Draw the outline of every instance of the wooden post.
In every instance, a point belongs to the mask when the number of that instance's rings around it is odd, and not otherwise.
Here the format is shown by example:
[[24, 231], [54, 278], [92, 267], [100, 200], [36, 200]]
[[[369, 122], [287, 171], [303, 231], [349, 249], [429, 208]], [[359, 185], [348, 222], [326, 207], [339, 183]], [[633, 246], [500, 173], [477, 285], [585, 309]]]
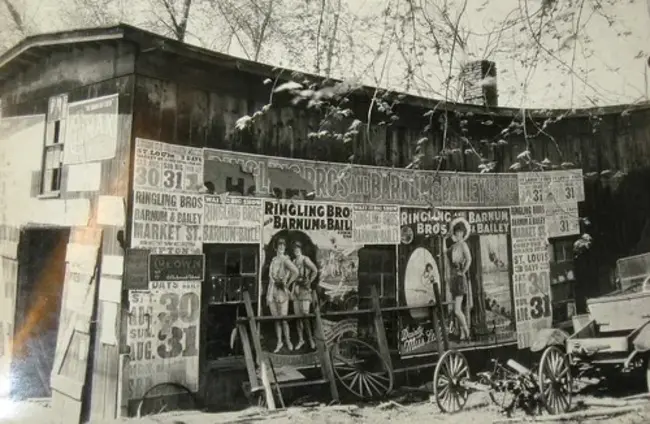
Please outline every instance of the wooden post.
[[373, 320], [374, 318], [375, 330], [377, 335], [378, 347], [381, 355], [388, 365], [391, 373], [393, 372], [392, 362], [388, 342], [385, 331], [384, 324], [379, 297], [375, 286], [371, 286], [372, 308], [374, 313]]
[[328, 348], [325, 342], [325, 336], [320, 309], [317, 293], [313, 290], [312, 295], [312, 302], [314, 306], [315, 324], [315, 329], [316, 335], [315, 340], [320, 358], [322, 374], [327, 378], [330, 388], [331, 396], [333, 401], [339, 402], [339, 396], [330, 355], [329, 356]]
[[443, 310], [444, 304], [443, 306], [441, 302], [441, 298], [438, 286], [434, 284], [433, 287], [434, 293], [434, 297], [436, 305], [440, 305], [438, 309], [440, 314], [439, 316], [441, 324], [442, 330], [442, 334], [444, 345], [444, 349], [445, 351], [449, 350], [449, 342], [447, 330], [447, 325], [444, 311]]
[[438, 354], [441, 356], [444, 352], [444, 350], [442, 338], [442, 334], [437, 314], [437, 309], [441, 309], [443, 307], [438, 303], [434, 303], [429, 309], [430, 318], [431, 318], [435, 333], [438, 351]]
[[251, 391], [258, 387], [259, 382], [255, 370], [255, 358], [252, 351], [248, 334], [248, 331], [245, 325], [239, 322], [237, 325], [238, 332], [241, 339], [242, 345], [244, 352], [245, 361], [250, 384], [251, 384]]
[[268, 409], [272, 411], [276, 409], [275, 402], [272, 391], [268, 376], [269, 367], [266, 360], [262, 360], [260, 367], [260, 373], [265, 395], [267, 406]]
[[247, 317], [255, 351], [257, 360], [259, 367], [267, 402], [267, 406], [269, 410], [275, 410], [276, 408], [275, 403], [268, 379], [266, 362], [266, 355], [262, 348], [258, 327], [255, 318], [249, 293], [246, 290], [243, 295]]

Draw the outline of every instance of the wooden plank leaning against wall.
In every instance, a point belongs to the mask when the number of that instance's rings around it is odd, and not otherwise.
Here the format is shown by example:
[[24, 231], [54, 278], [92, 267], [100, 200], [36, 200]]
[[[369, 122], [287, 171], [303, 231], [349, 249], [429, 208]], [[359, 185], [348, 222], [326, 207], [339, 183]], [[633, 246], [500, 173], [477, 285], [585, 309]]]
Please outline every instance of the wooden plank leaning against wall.
[[[121, 318], [121, 280], [123, 268], [123, 251], [120, 243], [125, 223], [109, 223], [99, 214], [99, 209], [115, 203], [122, 205], [124, 216], [128, 189], [133, 81], [134, 76], [124, 76], [73, 90], [68, 93], [68, 104], [117, 95], [118, 103], [117, 130], [117, 146], [114, 158], [98, 161], [101, 178], [98, 191], [78, 191], [68, 190], [70, 178], [80, 178], [79, 174], [70, 176], [70, 166], [63, 167], [61, 186], [61, 198], [66, 200], [81, 199], [88, 199], [91, 206], [88, 226], [103, 229], [103, 235], [100, 250], [101, 265], [95, 292], [91, 343], [88, 359], [90, 373], [86, 378], [84, 394], [84, 409], [81, 413], [82, 418], [97, 419], [114, 418], [118, 413], [118, 393], [120, 372], [119, 367], [119, 329]], [[33, 174], [34, 181], [40, 181], [40, 172]], [[65, 411], [60, 411], [61, 416], [65, 416]], [[65, 409], [65, 404], [59, 404], [60, 407]]]

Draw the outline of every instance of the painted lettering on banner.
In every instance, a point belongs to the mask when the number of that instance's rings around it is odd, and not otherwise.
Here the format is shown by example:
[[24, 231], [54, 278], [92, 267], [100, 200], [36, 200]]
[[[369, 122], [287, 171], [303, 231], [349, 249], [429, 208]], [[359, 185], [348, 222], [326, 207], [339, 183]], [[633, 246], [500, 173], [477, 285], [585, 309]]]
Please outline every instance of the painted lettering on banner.
[[219, 196], [205, 195], [204, 214], [203, 243], [261, 243], [262, 206], [262, 199], [227, 196]]
[[551, 238], [562, 237], [580, 234], [580, 220], [577, 202], [571, 202], [557, 203], [553, 202], [545, 205], [546, 211], [546, 229], [548, 237]]
[[571, 202], [579, 202], [584, 201], [584, 184], [582, 170], [580, 169], [569, 170], [517, 173], [520, 205], [542, 204]]
[[583, 175], [581, 169], [574, 170], [552, 171], [541, 173], [546, 191], [545, 196], [545, 203], [581, 202], [585, 200]]
[[118, 102], [119, 96], [117, 94], [73, 103], [69, 103], [65, 127], [64, 157], [63, 162], [67, 164], [77, 164], [114, 158], [117, 150], [118, 126]]
[[134, 187], [136, 188], [169, 192], [179, 192], [198, 193], [203, 186], [203, 151], [199, 148], [175, 145], [137, 138], [136, 143]]
[[407, 227], [415, 234], [425, 236], [448, 235], [450, 231], [449, 224], [456, 218], [463, 218], [470, 224], [470, 233], [479, 235], [496, 234], [507, 234], [510, 230], [510, 218], [508, 209], [480, 209], [474, 210], [456, 209], [402, 208], [400, 214], [400, 224], [402, 228], [402, 235], [403, 237]]
[[353, 207], [352, 219], [353, 227], [353, 239], [356, 243], [369, 245], [378, 244], [382, 245], [387, 244], [398, 244], [400, 239], [399, 222], [399, 207], [390, 205], [371, 205], [355, 204]]
[[133, 198], [132, 237], [132, 248], [148, 248], [152, 253], [167, 254], [183, 254], [202, 253], [202, 232], [203, 206], [204, 196], [197, 194], [168, 193], [159, 191], [148, 191], [135, 189]]
[[270, 197], [289, 199], [308, 199], [346, 203], [403, 204], [426, 206], [432, 204], [442, 204], [464, 206], [509, 206], [518, 204], [518, 182], [516, 174], [485, 174], [427, 171], [361, 166], [350, 166], [346, 164], [308, 161], [210, 149], [205, 149], [205, 180], [213, 184], [217, 194], [229, 192], [247, 196]]
[[[263, 262], [259, 290], [261, 315], [279, 315], [309, 313], [312, 307], [312, 294], [315, 289], [318, 293], [323, 311], [346, 311], [358, 307], [358, 252], [363, 246], [354, 242], [353, 235], [352, 205], [344, 204], [303, 201], [265, 200], [263, 208], [264, 213], [263, 238]], [[278, 356], [290, 357], [293, 365], [312, 365], [317, 359], [315, 354], [316, 344], [311, 328], [294, 319], [289, 325], [296, 326], [279, 341], [273, 327], [262, 327], [264, 350], [275, 351]], [[341, 318], [323, 319], [325, 338], [333, 341], [344, 334], [357, 335], [357, 320]]]
[[544, 185], [544, 180], [541, 173], [533, 173], [523, 172], [518, 174], [517, 172], [519, 196], [519, 202], [521, 205], [540, 204], [544, 202], [546, 191]]
[[[463, 282], [462, 290], [467, 307], [463, 312], [467, 314], [475, 304], [485, 304], [485, 309], [479, 312], [482, 316], [478, 320], [489, 323], [489, 331], [484, 327], [477, 326], [472, 330], [477, 339], [482, 341], [513, 342], [515, 335], [509, 272], [510, 264], [508, 253], [508, 236], [510, 229], [510, 216], [508, 209], [450, 209], [400, 208], [401, 240], [398, 250], [399, 277], [398, 294], [398, 304], [411, 308], [399, 316], [399, 351], [402, 356], [417, 355], [437, 351], [438, 343], [429, 305], [435, 304], [434, 290], [437, 286], [443, 302], [452, 302], [458, 294], [458, 282], [449, 271], [454, 265], [454, 258], [451, 252], [464, 242], [468, 246], [471, 264]], [[462, 239], [458, 238], [458, 230], [462, 230]], [[460, 334], [451, 334], [453, 339]], [[459, 329], [454, 325], [454, 333]]]
[[151, 282], [148, 290], [129, 290], [129, 312], [127, 342], [130, 349], [129, 376], [129, 399], [140, 399], [146, 390], [155, 384], [171, 381], [181, 383], [193, 391], [198, 391], [198, 374], [200, 315], [200, 282]]
[[526, 348], [531, 345], [538, 330], [544, 328], [551, 328], [552, 322], [552, 315], [549, 256], [548, 252], [545, 220], [546, 212], [544, 205], [530, 205], [511, 208], [512, 247], [513, 269], [513, 292], [517, 330], [518, 348]]
[[204, 280], [205, 270], [205, 255], [165, 255], [155, 254], [149, 256], [149, 280], [153, 282], [164, 281], [200, 281]]

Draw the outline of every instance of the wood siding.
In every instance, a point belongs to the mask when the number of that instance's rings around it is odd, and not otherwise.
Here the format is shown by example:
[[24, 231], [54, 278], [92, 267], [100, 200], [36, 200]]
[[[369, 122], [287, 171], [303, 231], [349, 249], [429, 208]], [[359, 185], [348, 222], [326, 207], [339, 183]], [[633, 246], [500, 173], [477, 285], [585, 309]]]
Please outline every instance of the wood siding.
[[[46, 115], [48, 100], [51, 95], [68, 94], [68, 104], [118, 94], [117, 141], [116, 155], [112, 158], [100, 161], [101, 175], [99, 190], [67, 192], [69, 167], [64, 165], [60, 195], [56, 198], [38, 198], [40, 171], [34, 169], [26, 179], [30, 181], [31, 189], [26, 195], [31, 201], [23, 207], [56, 211], [53, 205], [68, 205], [85, 198], [91, 206], [85, 223], [74, 222], [69, 225], [94, 227], [103, 229], [103, 241], [101, 247], [101, 262], [97, 293], [119, 292], [120, 288], [102, 286], [121, 284], [123, 251], [119, 241], [125, 227], [98, 224], [98, 203], [101, 196], [128, 197], [132, 108], [134, 47], [121, 43], [107, 43], [83, 48], [68, 47], [45, 58], [40, 66], [33, 66], [6, 83], [0, 89], [2, 100], [2, 117], [7, 118], [30, 114]], [[96, 334], [88, 361], [93, 365], [88, 375], [85, 393], [87, 404], [83, 416], [92, 419], [114, 418], [118, 412], [118, 393], [119, 343], [107, 344], [101, 341], [102, 326], [114, 325], [119, 329], [121, 318], [119, 313], [112, 324], [105, 319], [106, 310], [115, 310], [114, 302], [119, 312], [121, 299], [98, 296], [93, 316], [93, 327]], [[41, 225], [50, 226], [61, 226], [62, 220], [53, 213], [51, 219], [41, 218], [39, 223], [27, 220], [21, 226]], [[22, 154], [41, 158], [43, 153], [43, 134], [31, 149], [26, 146]], [[2, 232], [9, 243], [15, 243], [14, 226]], [[5, 285], [12, 284], [5, 280]]]
[[[431, 120], [425, 116], [426, 108], [400, 103], [394, 108], [399, 118], [391, 126], [379, 125], [380, 113], [373, 112], [376, 121], [371, 123], [369, 137], [366, 123], [350, 146], [337, 142], [315, 142], [308, 135], [318, 130], [320, 119], [316, 114], [292, 107], [281, 101], [256, 123], [252, 131], [236, 133], [234, 129], [237, 119], [244, 115], [251, 115], [268, 103], [271, 87], [262, 83], [266, 77], [162, 53], [141, 56], [136, 63], [135, 109], [140, 112], [134, 121], [134, 135], [170, 143], [307, 159], [348, 162], [372, 165], [403, 167], [410, 163], [418, 140], [426, 137], [425, 150], [427, 156], [420, 166], [425, 169], [438, 168], [434, 156], [442, 147], [441, 115], [446, 114], [449, 120], [445, 148], [451, 153], [442, 161], [441, 170], [478, 172], [479, 158], [467, 150], [466, 137], [486, 160], [496, 162], [496, 172], [506, 172], [528, 146], [536, 160], [547, 158], [555, 164], [569, 162], [581, 167], [586, 175], [586, 200], [581, 206], [581, 215], [590, 221], [585, 230], [595, 238], [591, 251], [577, 260], [578, 278], [586, 282], [578, 288], [577, 297], [597, 295], [611, 288], [611, 270], [619, 257], [650, 249], [650, 193], [645, 188], [650, 180], [650, 107], [629, 111], [622, 107], [610, 113], [576, 113], [532, 112], [535, 119], [526, 119], [526, 129], [530, 142], [527, 147], [522, 129], [503, 137], [502, 131], [510, 126], [514, 118], [496, 109], [480, 114], [449, 104], [447, 113], [441, 106]], [[357, 96], [351, 100], [351, 107], [359, 119], [366, 121], [369, 99]], [[495, 144], [504, 138], [508, 144]], [[617, 170], [623, 173], [612, 179]]]

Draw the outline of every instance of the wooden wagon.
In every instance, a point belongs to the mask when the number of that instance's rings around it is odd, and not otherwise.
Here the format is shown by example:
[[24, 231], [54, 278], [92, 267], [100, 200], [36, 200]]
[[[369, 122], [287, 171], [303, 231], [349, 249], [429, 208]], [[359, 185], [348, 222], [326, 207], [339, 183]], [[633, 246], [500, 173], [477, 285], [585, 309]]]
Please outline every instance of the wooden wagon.
[[620, 285], [619, 289], [607, 295], [587, 300], [589, 315], [574, 317], [574, 334], [564, 340], [564, 349], [556, 344], [547, 347], [542, 356], [539, 368], [539, 384], [542, 398], [547, 410], [552, 413], [564, 412], [570, 408], [572, 375], [581, 376], [613, 377], [622, 374], [644, 372], [648, 390], [650, 391], [650, 253], [621, 259], [618, 263], [618, 270]]
[[[315, 362], [319, 364], [321, 378], [299, 381], [278, 381], [275, 375], [274, 363], [278, 356], [272, 352], [264, 349], [260, 337], [259, 324], [265, 322], [283, 320], [305, 319], [305, 316], [285, 316], [280, 318], [269, 316], [256, 316], [248, 293], [244, 293], [247, 316], [238, 320], [238, 331], [241, 337], [249, 379], [248, 388], [249, 393], [263, 394], [266, 404], [270, 409], [275, 407], [274, 389], [280, 402], [284, 403], [281, 391], [285, 389], [318, 384], [327, 384], [333, 402], [340, 402], [339, 387], [360, 400], [369, 400], [384, 397], [393, 390], [396, 374], [424, 368], [435, 368], [433, 375], [434, 397], [442, 412], [457, 412], [465, 406], [470, 392], [470, 373], [468, 361], [461, 352], [449, 349], [447, 326], [439, 293], [435, 289], [434, 296], [436, 300], [434, 304], [411, 307], [407, 306], [381, 307], [378, 293], [372, 288], [370, 308], [357, 310], [321, 313], [316, 297], [314, 301], [314, 312], [307, 317], [313, 321], [316, 343]], [[411, 309], [428, 309], [436, 333], [437, 349], [430, 357], [436, 358], [421, 364], [409, 365], [399, 359], [387, 341], [385, 325], [391, 316]], [[333, 340], [325, 334], [323, 321], [339, 318], [351, 318], [366, 319], [374, 329], [374, 338], [366, 339], [354, 333], [343, 334]]]

